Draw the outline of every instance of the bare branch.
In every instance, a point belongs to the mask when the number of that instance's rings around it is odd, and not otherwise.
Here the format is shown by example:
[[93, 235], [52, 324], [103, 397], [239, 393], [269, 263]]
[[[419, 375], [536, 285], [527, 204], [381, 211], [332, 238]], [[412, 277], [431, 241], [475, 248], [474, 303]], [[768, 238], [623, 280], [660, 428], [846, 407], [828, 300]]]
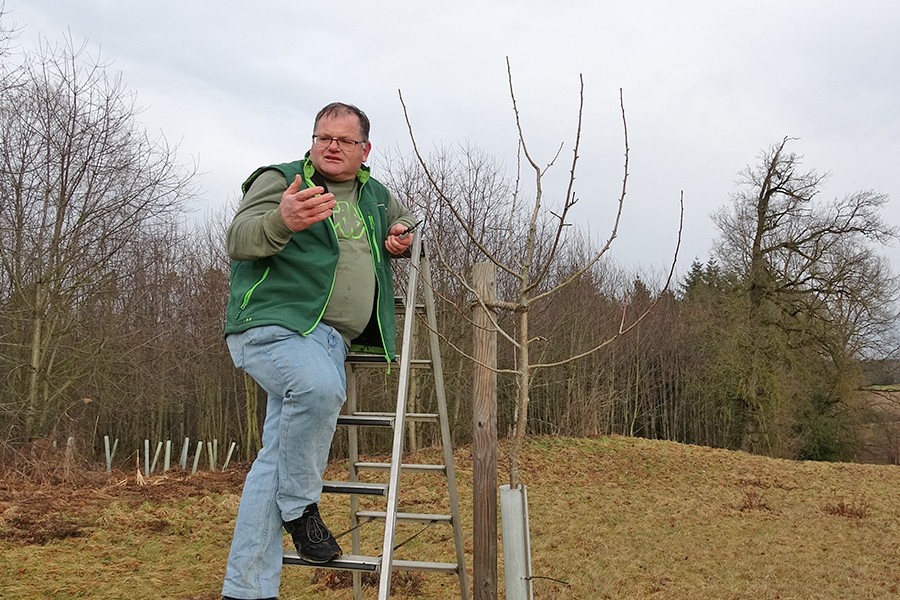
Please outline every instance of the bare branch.
[[577, 164], [579, 156], [583, 117], [584, 93], [584, 86], [583, 75], [579, 74], [579, 100], [576, 133], [576, 139], [573, 150], [573, 157], [562, 211], [560, 215], [550, 212], [559, 219], [553, 242], [551, 243], [549, 253], [540, 272], [534, 279], [526, 291], [527, 293], [538, 287], [545, 279], [553, 263], [560, 245], [564, 227], [569, 225], [564, 221], [569, 211], [577, 202], [573, 191]]
[[423, 158], [416, 142], [407, 108], [402, 95], [402, 91], [398, 90], [400, 100], [403, 110], [415, 156], [423, 170], [433, 189], [438, 193], [444, 204], [451, 212], [458, 223], [465, 231], [469, 239], [483, 254], [489, 260], [502, 270], [515, 277], [519, 277], [518, 273], [511, 269], [496, 257], [482, 242], [474, 233], [471, 228], [459, 212], [452, 201], [444, 195], [443, 189], [438, 183]]
[[[620, 107], [623, 125], [624, 145], [624, 156], [623, 175], [621, 191], [617, 201], [617, 208], [610, 234], [602, 247], [582, 268], [577, 270], [566, 280], [546, 291], [533, 297], [531, 301], [537, 301], [546, 297], [577, 280], [593, 267], [609, 250], [617, 236], [618, 229], [622, 215], [627, 188], [629, 157], [630, 150], [628, 138], [627, 122], [622, 91], [620, 88]], [[679, 241], [683, 223], [679, 218]]]

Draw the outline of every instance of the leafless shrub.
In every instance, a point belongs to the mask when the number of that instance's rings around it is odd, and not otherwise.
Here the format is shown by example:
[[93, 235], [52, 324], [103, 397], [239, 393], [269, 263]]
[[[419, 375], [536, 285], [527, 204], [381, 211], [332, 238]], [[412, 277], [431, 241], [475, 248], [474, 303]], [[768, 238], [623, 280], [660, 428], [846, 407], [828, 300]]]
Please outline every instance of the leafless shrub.
[[869, 516], [871, 506], [869, 501], [863, 498], [857, 498], [849, 500], [843, 498], [839, 498], [823, 507], [823, 511], [830, 515], [858, 519], [863, 519]]
[[744, 495], [739, 509], [741, 512], [756, 511], [770, 511], [772, 510], [764, 496], [755, 490], [751, 490], [744, 491]]

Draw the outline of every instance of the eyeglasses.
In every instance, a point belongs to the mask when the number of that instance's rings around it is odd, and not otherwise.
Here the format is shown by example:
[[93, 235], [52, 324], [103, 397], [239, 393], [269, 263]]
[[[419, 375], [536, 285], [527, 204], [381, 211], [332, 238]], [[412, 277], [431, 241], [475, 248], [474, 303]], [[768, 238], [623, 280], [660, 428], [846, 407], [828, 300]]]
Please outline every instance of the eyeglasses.
[[313, 135], [312, 138], [315, 144], [318, 148], [323, 150], [329, 148], [332, 142], [336, 142], [339, 149], [344, 152], [348, 152], [353, 149], [357, 145], [366, 143], [366, 140], [360, 141], [344, 138], [337, 138], [326, 136]]

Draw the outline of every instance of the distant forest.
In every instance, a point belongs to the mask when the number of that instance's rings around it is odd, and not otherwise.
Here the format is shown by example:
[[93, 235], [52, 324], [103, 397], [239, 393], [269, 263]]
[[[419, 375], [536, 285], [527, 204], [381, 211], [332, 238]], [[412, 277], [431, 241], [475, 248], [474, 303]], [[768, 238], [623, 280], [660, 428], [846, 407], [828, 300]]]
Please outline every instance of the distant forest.
[[900, 386], [900, 360], [896, 359], [882, 359], [880, 360], [866, 360], [861, 362], [862, 372], [862, 386], [889, 386], [896, 385]]

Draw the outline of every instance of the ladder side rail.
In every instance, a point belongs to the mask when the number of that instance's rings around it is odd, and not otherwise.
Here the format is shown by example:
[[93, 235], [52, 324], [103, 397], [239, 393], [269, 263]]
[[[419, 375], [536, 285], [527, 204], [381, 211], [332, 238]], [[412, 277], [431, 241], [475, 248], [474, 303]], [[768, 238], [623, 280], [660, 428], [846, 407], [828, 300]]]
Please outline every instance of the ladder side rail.
[[398, 393], [393, 438], [391, 467], [390, 471], [385, 523], [378, 600], [388, 600], [389, 596], [394, 549], [394, 537], [397, 521], [401, 467], [405, 433], [404, 428], [408, 390], [410, 382], [412, 337], [413, 332], [421, 250], [421, 235], [416, 235], [413, 242], [410, 263], [404, 319], [404, 325], [399, 364]]
[[429, 259], [426, 254], [421, 261], [423, 291], [434, 380], [442, 443], [443, 456], [448, 488], [458, 571], [461, 600], [468, 598], [464, 543], [462, 536], [462, 526], [460, 513], [451, 436], [438, 334], [435, 304]]
[[[358, 482], [358, 471], [356, 466], [359, 460], [358, 427], [354, 425], [349, 425], [348, 433], [349, 481]], [[354, 415], [358, 409], [358, 400], [355, 369], [353, 365], [345, 363], [347, 414]], [[361, 546], [358, 515], [359, 509], [359, 501], [357, 495], [350, 495], [350, 521], [352, 554], [359, 555]], [[354, 600], [361, 600], [362, 594], [361, 573], [355, 570], [352, 574], [353, 592]]]

